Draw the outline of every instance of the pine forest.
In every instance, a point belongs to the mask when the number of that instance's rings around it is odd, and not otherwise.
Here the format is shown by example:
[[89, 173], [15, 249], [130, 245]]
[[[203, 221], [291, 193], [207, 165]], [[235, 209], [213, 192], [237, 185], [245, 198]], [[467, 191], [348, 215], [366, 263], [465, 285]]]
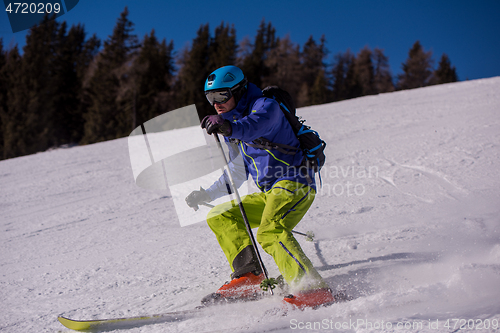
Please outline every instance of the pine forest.
[[238, 42], [234, 25], [222, 22], [212, 33], [208, 24], [201, 24], [189, 46], [175, 52], [173, 41], [159, 40], [153, 30], [140, 40], [134, 33], [134, 24], [128, 18], [129, 13], [126, 7], [117, 20], [111, 35], [104, 42], [95, 35], [89, 36], [82, 24], [69, 27], [47, 16], [41, 24], [30, 29], [21, 53], [17, 46], [6, 50], [0, 38], [0, 160], [36, 153], [56, 147], [89, 144], [124, 137], [142, 123], [158, 115], [191, 104], [196, 104], [200, 117], [214, 112], [204, 96], [203, 85], [209, 73], [223, 65], [236, 65], [242, 69], [249, 81], [262, 88], [269, 85], [277, 85], [286, 90], [293, 96], [298, 107], [320, 104], [405, 89], [409, 89], [458, 81], [457, 72], [447, 55], [443, 54], [435, 67], [432, 51], [426, 51], [419, 41], [414, 42], [408, 53], [408, 57], [401, 67], [401, 74], [393, 76], [389, 64], [389, 59], [382, 49], [365, 47], [356, 54], [349, 50], [333, 54], [327, 48], [324, 36], [318, 41], [311, 36], [303, 46], [294, 43], [288, 36], [278, 38], [271, 22], [261, 21], [253, 40], [247, 37]]

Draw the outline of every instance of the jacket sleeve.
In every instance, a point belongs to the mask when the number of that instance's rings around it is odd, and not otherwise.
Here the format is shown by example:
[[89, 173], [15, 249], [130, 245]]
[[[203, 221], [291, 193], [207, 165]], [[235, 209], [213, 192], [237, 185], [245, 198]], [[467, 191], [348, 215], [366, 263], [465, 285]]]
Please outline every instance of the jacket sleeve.
[[[247, 170], [241, 155], [237, 146], [230, 143], [227, 143], [229, 147], [229, 157], [230, 155], [229, 169], [230, 171], [236, 186], [238, 188], [247, 180], [248, 176], [248, 170]], [[230, 180], [225, 169], [224, 172], [218, 180], [206, 190], [212, 201], [217, 199], [226, 195], [232, 194], [230, 186]]]
[[250, 142], [258, 138], [263, 137], [276, 130], [280, 125], [280, 117], [282, 112], [279, 107], [279, 106], [274, 100], [267, 98], [261, 98], [254, 103], [254, 104], [248, 115], [232, 123], [232, 132], [231, 137], [247, 142]]

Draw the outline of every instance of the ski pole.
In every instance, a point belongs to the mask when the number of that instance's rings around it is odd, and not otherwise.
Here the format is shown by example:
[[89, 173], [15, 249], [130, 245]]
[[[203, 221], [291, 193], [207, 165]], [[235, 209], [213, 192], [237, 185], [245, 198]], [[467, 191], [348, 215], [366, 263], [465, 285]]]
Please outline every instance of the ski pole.
[[[241, 213], [249, 236], [256, 255], [261, 269], [264, 274], [266, 280], [268, 281], [269, 277], [257, 247], [256, 241], [255, 240], [246, 214], [240, 197], [238, 192], [230, 170], [228, 162], [225, 155], [219, 138], [217, 132], [214, 133], [216, 142], [224, 161], [227, 168], [227, 174], [230, 182], [230, 186], [232, 190], [235, 195]], [[271, 295], [273, 295], [273, 288], [268, 284]]]
[[290, 232], [306, 237], [306, 240], [309, 241], [313, 241], [315, 236], [313, 232], [312, 231], [308, 231], [305, 233], [300, 232], [293, 230]]

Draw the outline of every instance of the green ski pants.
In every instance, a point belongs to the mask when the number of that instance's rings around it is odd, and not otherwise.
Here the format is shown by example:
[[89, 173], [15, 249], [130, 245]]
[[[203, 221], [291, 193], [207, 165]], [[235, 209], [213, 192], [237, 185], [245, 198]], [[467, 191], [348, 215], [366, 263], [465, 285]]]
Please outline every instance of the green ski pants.
[[[327, 286], [303, 251], [291, 232], [305, 214], [313, 202], [315, 195], [315, 190], [305, 185], [292, 181], [284, 180], [278, 182], [267, 192], [254, 193], [243, 197], [242, 202], [251, 228], [258, 228], [256, 239], [266, 253], [272, 256], [286, 282], [293, 288], [304, 289], [323, 288]], [[212, 208], [207, 217], [208, 225], [215, 234], [220, 245], [225, 254], [233, 272], [233, 278], [252, 271], [261, 271], [257, 260], [238, 205], [228, 202]]]

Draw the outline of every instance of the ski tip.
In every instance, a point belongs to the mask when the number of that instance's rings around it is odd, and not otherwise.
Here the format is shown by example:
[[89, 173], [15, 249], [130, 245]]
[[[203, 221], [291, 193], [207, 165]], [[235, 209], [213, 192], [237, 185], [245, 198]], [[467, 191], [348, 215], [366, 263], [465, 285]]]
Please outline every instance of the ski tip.
[[85, 331], [91, 329], [91, 323], [87, 322], [73, 320], [59, 315], [58, 319], [61, 324], [66, 327], [73, 330], [80, 331]]

